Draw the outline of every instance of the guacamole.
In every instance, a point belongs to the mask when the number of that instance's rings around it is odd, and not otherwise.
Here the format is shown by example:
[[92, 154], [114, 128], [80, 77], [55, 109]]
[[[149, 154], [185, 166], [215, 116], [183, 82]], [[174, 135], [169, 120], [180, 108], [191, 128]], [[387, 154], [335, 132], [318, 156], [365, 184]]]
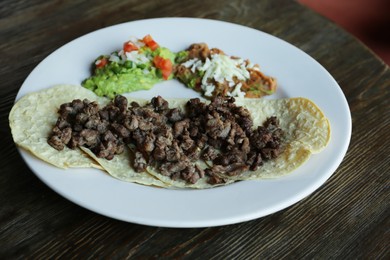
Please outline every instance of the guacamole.
[[147, 90], [151, 88], [157, 83], [162, 81], [171, 79], [173, 76], [173, 66], [175, 59], [175, 54], [168, 49], [160, 46], [148, 35], [141, 39], [134, 39], [124, 43], [122, 50], [113, 53], [109, 55], [101, 55], [95, 61], [92, 76], [86, 79], [82, 82], [82, 86], [93, 91], [98, 95], [113, 98], [115, 95], [140, 90]]

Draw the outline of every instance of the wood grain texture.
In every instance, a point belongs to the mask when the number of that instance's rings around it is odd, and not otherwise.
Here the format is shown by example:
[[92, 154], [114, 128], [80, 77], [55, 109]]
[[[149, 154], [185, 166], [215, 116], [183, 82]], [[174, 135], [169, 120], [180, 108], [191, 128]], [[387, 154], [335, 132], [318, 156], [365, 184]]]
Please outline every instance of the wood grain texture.
[[[95, 258], [150, 259], [197, 259], [329, 259], [386, 259], [390, 258], [389, 243], [390, 211], [389, 207], [390, 131], [389, 101], [390, 73], [389, 68], [361, 43], [329, 21], [291, 0], [173, 1], [119, 1], [83, 1], [1, 0], [0, 5], [0, 52], [2, 63], [0, 67], [0, 153], [0, 259], [31, 258], [35, 259], [62, 258], [90, 259]], [[18, 153], [12, 140], [8, 124], [8, 115], [19, 88], [32, 69], [50, 53], [64, 44], [82, 35], [100, 28], [124, 22], [146, 18], [175, 17], [202, 17], [232, 22], [258, 29], [284, 39], [311, 55], [331, 73], [340, 85], [350, 105], [353, 123], [353, 133], [349, 150], [343, 162], [331, 178], [318, 190], [302, 201], [286, 209], [266, 217], [244, 223], [213, 228], [181, 229], [150, 227], [117, 221], [86, 210], [62, 198], [37, 179], [24, 163]]]

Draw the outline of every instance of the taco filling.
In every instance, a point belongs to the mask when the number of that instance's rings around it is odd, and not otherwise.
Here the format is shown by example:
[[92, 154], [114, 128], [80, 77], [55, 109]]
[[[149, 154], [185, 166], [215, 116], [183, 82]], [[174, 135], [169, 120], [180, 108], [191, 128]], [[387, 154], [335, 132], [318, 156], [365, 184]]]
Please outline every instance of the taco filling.
[[[119, 95], [106, 106], [100, 109], [96, 102], [76, 100], [61, 105], [59, 111], [59, 117], [48, 139], [48, 143], [57, 150], [61, 150], [66, 146], [72, 149], [83, 146], [91, 150], [98, 158], [113, 159], [115, 155], [123, 153], [125, 145], [131, 147], [134, 154], [132, 165], [136, 172], [145, 172], [148, 166], [154, 168], [161, 174], [175, 180], [180, 179], [192, 184], [207, 176], [208, 184], [219, 184], [227, 182], [222, 176], [235, 176], [245, 171], [258, 169], [264, 161], [276, 158], [282, 151], [283, 132], [278, 126], [278, 119], [274, 116], [267, 118], [263, 125], [253, 128], [253, 123], [249, 111], [243, 107], [234, 105], [235, 98], [216, 97], [208, 105], [197, 98], [189, 100], [185, 105], [184, 109], [176, 108], [169, 108], [169, 103], [160, 96], [155, 97], [143, 107], [135, 101], [128, 106], [128, 100], [124, 97]], [[203, 168], [200, 164], [211, 166]]]

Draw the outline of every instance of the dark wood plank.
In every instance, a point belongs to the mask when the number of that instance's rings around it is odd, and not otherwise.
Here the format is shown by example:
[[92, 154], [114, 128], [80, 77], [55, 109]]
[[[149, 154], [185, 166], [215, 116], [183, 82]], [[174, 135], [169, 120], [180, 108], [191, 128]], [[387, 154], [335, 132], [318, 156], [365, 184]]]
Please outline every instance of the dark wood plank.
[[[0, 181], [0, 259], [25, 258], [161, 258], [251, 258], [329, 258], [354, 259], [389, 258], [389, 183], [389, 102], [390, 70], [373, 53], [354, 38], [324, 18], [291, 0], [181, 1], [102, 1], [48, 1], [2, 0], [0, 4], [0, 52], [2, 63], [0, 67], [0, 134], [1, 138]], [[8, 114], [19, 88], [32, 69], [50, 53], [64, 44], [84, 34], [113, 24], [147, 18], [168, 16], [209, 18], [238, 23], [270, 33], [287, 41], [302, 49], [322, 64], [337, 80], [346, 96], [352, 112], [353, 132], [350, 148], [342, 164], [328, 181], [311, 196], [284, 210], [266, 217], [244, 223], [219, 227], [192, 229], [178, 229], [150, 227], [113, 220], [86, 210], [62, 198], [37, 179], [24, 163], [14, 146], [8, 125]]]

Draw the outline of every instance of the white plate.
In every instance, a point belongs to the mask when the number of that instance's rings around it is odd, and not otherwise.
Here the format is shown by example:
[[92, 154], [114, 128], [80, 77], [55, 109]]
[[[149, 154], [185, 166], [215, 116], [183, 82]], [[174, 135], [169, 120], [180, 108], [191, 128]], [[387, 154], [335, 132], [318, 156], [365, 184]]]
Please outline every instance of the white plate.
[[[313, 100], [324, 112], [330, 121], [332, 129], [331, 142], [323, 152], [312, 156], [308, 162], [288, 176], [274, 180], [244, 181], [223, 187], [204, 190], [172, 190], [155, 188], [119, 181], [98, 170], [88, 169], [61, 170], [46, 164], [23, 151], [20, 152], [27, 164], [40, 179], [60, 195], [83, 207], [106, 216], [125, 221], [147, 225], [171, 227], [200, 227], [224, 225], [255, 219], [283, 209], [303, 199], [322, 185], [338, 167], [347, 151], [351, 134], [351, 119], [348, 104], [339, 86], [329, 73], [317, 62], [299, 49], [275, 37], [257, 30], [229, 23], [203, 19], [181, 18], [163, 18], [135, 21], [117, 25], [93, 32], [79, 38], [63, 46], [44, 59], [32, 72], [24, 82], [18, 94], [17, 99], [28, 93], [59, 84], [80, 84], [82, 80], [89, 76], [89, 68], [94, 59], [101, 54], [108, 54], [121, 48], [122, 44], [132, 36], [141, 37], [150, 33], [158, 43], [175, 51], [183, 50], [194, 42], [206, 42], [210, 46], [220, 48], [229, 54], [247, 58], [260, 65], [264, 72], [277, 78], [279, 89], [271, 98], [292, 97], [302, 96]], [[156, 85], [152, 90], [136, 92], [134, 96], [149, 98], [157, 94], [167, 97], [190, 97], [198, 96], [175, 80]]]

